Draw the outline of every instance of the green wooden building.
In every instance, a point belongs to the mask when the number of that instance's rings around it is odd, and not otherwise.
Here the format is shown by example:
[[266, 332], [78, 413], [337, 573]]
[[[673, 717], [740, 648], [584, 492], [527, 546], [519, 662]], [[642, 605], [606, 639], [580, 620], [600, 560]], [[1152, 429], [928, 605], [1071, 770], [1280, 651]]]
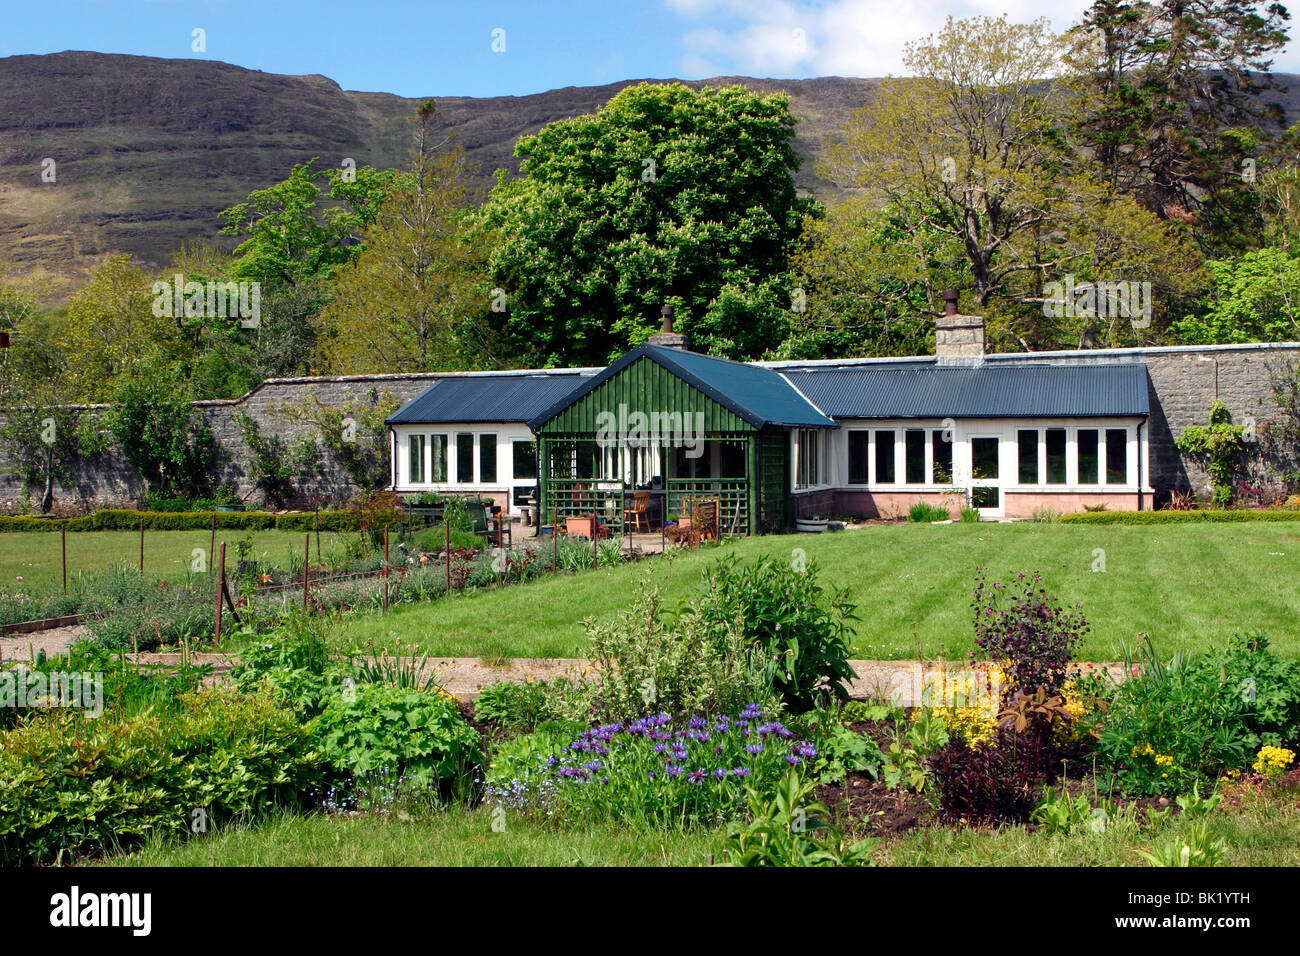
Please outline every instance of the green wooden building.
[[650, 518], [654, 524], [685, 514], [695, 500], [717, 501], [721, 534], [731, 535], [783, 529], [790, 524], [791, 432], [803, 429], [835, 429], [838, 425], [808, 402], [785, 378], [771, 369], [728, 361], [678, 348], [649, 344], [636, 348], [527, 422], [538, 441], [540, 506], [544, 521], [592, 513], [621, 533], [628, 504], [649, 491]]

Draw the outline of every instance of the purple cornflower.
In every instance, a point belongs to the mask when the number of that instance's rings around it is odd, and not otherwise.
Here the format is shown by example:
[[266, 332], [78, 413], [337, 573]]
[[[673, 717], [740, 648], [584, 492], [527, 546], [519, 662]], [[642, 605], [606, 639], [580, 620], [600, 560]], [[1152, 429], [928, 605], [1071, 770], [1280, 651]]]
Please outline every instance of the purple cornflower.
[[731, 771], [732, 775], [738, 777], [746, 777], [750, 776], [750, 771], [748, 767], [740, 766], [735, 768]]
[[723, 768], [716, 768], [712, 774], [715, 778], [720, 780], [725, 778], [727, 775], [727, 770]]
[[752, 755], [756, 755], [762, 752], [764, 750], [762, 743], [754, 743], [746, 746], [746, 751]]

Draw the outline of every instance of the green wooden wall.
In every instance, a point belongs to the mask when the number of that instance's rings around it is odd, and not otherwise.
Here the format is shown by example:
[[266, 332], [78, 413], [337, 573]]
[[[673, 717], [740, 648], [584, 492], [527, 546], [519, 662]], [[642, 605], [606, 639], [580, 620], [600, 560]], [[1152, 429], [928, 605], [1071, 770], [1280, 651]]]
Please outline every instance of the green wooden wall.
[[759, 509], [760, 514], [759, 527], [762, 533], [785, 530], [791, 523], [790, 508], [790, 473], [789, 432], [783, 429], [769, 426], [763, 429], [759, 437], [758, 448], [758, 464], [760, 504]]
[[[630, 412], [661, 412], [704, 413], [704, 431], [709, 432], [755, 432], [752, 425], [655, 362], [644, 356], [584, 396], [540, 428], [538, 435], [588, 434], [594, 437], [598, 427], [597, 416], [602, 412], [618, 413], [619, 405], [626, 404]], [[686, 427], [693, 427], [693, 419]]]

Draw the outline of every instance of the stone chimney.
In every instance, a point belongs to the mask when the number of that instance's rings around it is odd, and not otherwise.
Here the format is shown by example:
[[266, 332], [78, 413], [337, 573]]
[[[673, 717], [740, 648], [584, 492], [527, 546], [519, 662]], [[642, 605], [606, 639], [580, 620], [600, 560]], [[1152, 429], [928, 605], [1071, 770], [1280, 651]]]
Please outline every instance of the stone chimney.
[[663, 321], [662, 330], [652, 336], [647, 340], [649, 344], [686, 350], [688, 346], [688, 339], [684, 334], [673, 332], [673, 320], [674, 310], [671, 305], [664, 305], [661, 310]]
[[984, 359], [985, 335], [984, 319], [980, 316], [963, 315], [958, 312], [959, 293], [955, 290], [945, 290], [942, 294], [944, 302], [944, 314], [936, 318], [936, 357], [939, 365], [979, 365]]

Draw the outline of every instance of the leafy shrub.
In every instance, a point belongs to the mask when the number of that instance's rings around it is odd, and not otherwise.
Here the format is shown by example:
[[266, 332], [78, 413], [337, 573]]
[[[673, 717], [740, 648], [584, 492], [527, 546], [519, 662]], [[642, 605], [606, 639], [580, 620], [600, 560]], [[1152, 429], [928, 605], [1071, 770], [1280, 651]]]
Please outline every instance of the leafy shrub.
[[542, 723], [556, 716], [548, 695], [548, 686], [543, 682], [518, 683], [507, 681], [497, 681], [481, 690], [474, 702], [474, 715], [476, 720], [493, 724], [510, 733], [532, 733]]
[[200, 812], [211, 827], [249, 820], [275, 806], [297, 807], [321, 769], [308, 728], [267, 694], [244, 695], [232, 689], [215, 687], [184, 695], [169, 715], [145, 713], [124, 720], [86, 719], [70, 711], [50, 711], [0, 734], [0, 864], [43, 863], [117, 846], [128, 846], [153, 834], [187, 835]]
[[836, 723], [817, 736], [819, 752], [814, 771], [818, 782], [824, 784], [838, 783], [846, 779], [847, 774], [865, 772], [877, 778], [885, 757], [873, 739]]
[[939, 796], [940, 815], [949, 822], [964, 822], [977, 825], [996, 825], [1007, 822], [1027, 822], [1036, 805], [1042, 783], [1054, 781], [1056, 769], [1051, 751], [1037, 737], [1022, 737], [1007, 729], [1000, 729], [991, 741], [972, 745], [959, 738], [953, 739], [934, 752], [929, 761], [930, 772]]
[[[1225, 770], [1243, 770], [1261, 745], [1279, 746], [1300, 737], [1300, 665], [1271, 655], [1264, 635], [1238, 636], [1233, 639], [1226, 651], [1191, 657], [1179, 654], [1167, 663], [1158, 660], [1149, 641], [1142, 645], [1143, 665], [1138, 674], [1117, 687], [1102, 720], [1098, 749], [1125, 794], [1176, 794], [1218, 779]], [[1126, 651], [1125, 668], [1134, 669], [1133, 656]]]
[[[589, 657], [598, 675], [597, 683], [584, 685], [590, 696], [589, 712], [595, 719], [608, 721], [633, 719], [651, 707], [678, 716], [696, 713], [734, 713], [748, 701], [768, 702], [772, 692], [760, 664], [755, 659], [735, 621], [712, 621], [688, 606], [674, 621], [664, 621], [658, 589], [643, 584], [638, 590], [632, 605], [609, 622], [588, 621]], [[573, 688], [560, 688], [569, 691], [567, 717], [586, 716], [573, 710]]]
[[849, 846], [823, 805], [811, 801], [814, 785], [792, 770], [777, 785], [770, 794], [752, 787], [747, 789], [749, 822], [730, 822], [724, 844], [724, 865], [748, 867], [825, 866], [865, 865], [878, 840], [867, 838]]
[[914, 710], [909, 721], [901, 721], [901, 712], [895, 712], [894, 738], [884, 759], [883, 772], [886, 784], [890, 789], [905, 788], [920, 792], [925, 790], [930, 779], [929, 758], [951, 739], [945, 720], [931, 708], [923, 707]]
[[[1014, 586], [1005, 586], [997, 580], [988, 585], [981, 570], [977, 576], [972, 605], [976, 644], [996, 661], [1007, 661], [1003, 697], [1006, 701], [1018, 690], [1031, 690], [1041, 685], [1051, 694], [1057, 693], [1067, 679], [1067, 668], [1077, 643], [1088, 632], [1088, 625], [1080, 612], [1067, 610], [1050, 599], [1045, 588], [1025, 584], [1026, 572], [1018, 572]], [[1035, 573], [1032, 584], [1039, 584], [1042, 578]]]
[[951, 516], [947, 508], [933, 505], [922, 501], [917, 501], [909, 508], [909, 521], [921, 523], [950, 520]]
[[1200, 522], [1285, 521], [1300, 521], [1300, 511], [1278, 510], [1160, 510], [1156, 511], [1141, 511], [1087, 512], [1066, 514], [1057, 519], [1061, 523], [1099, 525], [1146, 525]]
[[697, 717], [675, 723], [666, 712], [602, 726], [584, 732], [563, 746], [533, 749], [530, 761], [495, 761], [488, 776], [488, 796], [505, 809], [551, 814], [558, 819], [607, 821], [664, 826], [715, 825], [744, 813], [749, 783], [759, 790], [771, 789], [789, 768], [817, 757], [817, 748], [777, 721], [768, 720], [762, 708], [751, 704], [734, 717]]
[[[413, 535], [413, 545], [421, 551], [440, 553], [445, 549], [447, 532], [444, 524], [440, 523]], [[478, 550], [484, 547], [484, 540], [473, 532], [454, 527], [451, 531], [451, 547], [456, 550]]]
[[771, 686], [793, 712], [804, 712], [816, 705], [818, 696], [826, 693], [844, 701], [849, 696], [845, 684], [857, 677], [849, 664], [848, 622], [857, 618], [844, 593], [826, 595], [818, 582], [818, 567], [812, 562], [803, 570], [767, 557], [746, 565], [731, 554], [704, 571], [704, 594], [691, 605], [706, 624], [720, 634], [739, 624], [745, 640], [760, 650]]
[[360, 775], [387, 767], [392, 773], [432, 785], [442, 784], [445, 797], [452, 795], [454, 782], [466, 783], [467, 772], [481, 762], [478, 733], [463, 718], [454, 699], [442, 692], [429, 693], [376, 683], [360, 683], [330, 695], [317, 721], [322, 756], [338, 773]]

